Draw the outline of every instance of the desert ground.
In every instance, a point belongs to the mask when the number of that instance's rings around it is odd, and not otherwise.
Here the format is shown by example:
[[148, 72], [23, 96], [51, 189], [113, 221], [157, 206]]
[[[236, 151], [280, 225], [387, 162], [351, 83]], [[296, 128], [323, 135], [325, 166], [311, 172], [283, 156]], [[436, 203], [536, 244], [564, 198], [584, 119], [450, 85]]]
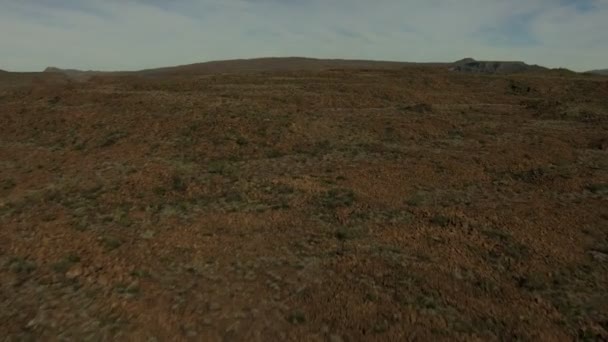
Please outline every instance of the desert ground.
[[366, 67], [358, 64], [348, 68], [333, 67], [286, 70], [101, 74], [77, 80], [54, 73], [0, 74], [0, 335], [4, 341], [66, 340], [213, 341], [507, 341], [608, 340], [608, 77], [551, 70], [503, 75], [458, 73], [438, 65]]

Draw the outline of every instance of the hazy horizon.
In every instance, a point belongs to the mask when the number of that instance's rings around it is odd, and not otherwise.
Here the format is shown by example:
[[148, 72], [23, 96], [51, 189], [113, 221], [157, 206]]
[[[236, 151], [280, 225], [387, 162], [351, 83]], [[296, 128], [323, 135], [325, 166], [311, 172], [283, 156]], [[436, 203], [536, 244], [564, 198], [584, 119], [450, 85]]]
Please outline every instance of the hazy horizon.
[[563, 67], [577, 71], [608, 68], [608, 0], [461, 0], [437, 0], [417, 1], [379, 0], [374, 4], [361, 0], [206, 0], [200, 1], [188, 0], [162, 1], [158, 0], [98, 1], [91, 0], [21, 1], [0, 0], [0, 69], [11, 71], [40, 71], [49, 66], [67, 69], [110, 71], [136, 70], [221, 60], [244, 59], [266, 57], [303, 57], [325, 59], [348, 59], [417, 62], [451, 62], [467, 57], [483, 60], [515, 60], [554, 68]]

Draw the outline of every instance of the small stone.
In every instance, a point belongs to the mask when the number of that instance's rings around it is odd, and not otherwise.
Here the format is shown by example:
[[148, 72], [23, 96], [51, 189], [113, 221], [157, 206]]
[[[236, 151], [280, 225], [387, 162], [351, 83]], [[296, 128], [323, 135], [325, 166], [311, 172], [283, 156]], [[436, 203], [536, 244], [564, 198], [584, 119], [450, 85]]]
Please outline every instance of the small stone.
[[135, 292], [139, 290], [139, 282], [136, 280], [135, 280], [129, 284], [126, 289], [128, 293], [129, 292]]
[[151, 230], [147, 230], [141, 234], [140, 237], [147, 240], [151, 239], [155, 236], [155, 232]]
[[35, 319], [33, 319], [29, 321], [26, 326], [26, 329], [31, 329], [35, 327], [36, 327], [37, 323], [37, 320]]
[[82, 267], [78, 265], [76, 266], [74, 266], [67, 271], [65, 275], [67, 279], [75, 279], [82, 275], [83, 271]]

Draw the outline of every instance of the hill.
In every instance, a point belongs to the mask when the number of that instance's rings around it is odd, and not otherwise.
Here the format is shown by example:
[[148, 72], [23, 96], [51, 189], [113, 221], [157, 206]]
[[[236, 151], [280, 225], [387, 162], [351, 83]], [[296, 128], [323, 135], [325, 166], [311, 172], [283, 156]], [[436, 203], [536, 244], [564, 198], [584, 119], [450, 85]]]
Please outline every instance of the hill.
[[42, 73], [16, 73], [0, 71], [0, 87], [19, 87], [30, 83], [43, 81], [52, 83], [73, 81], [80, 82], [88, 81], [95, 77], [102, 77], [107, 79], [113, 77], [163, 77], [170, 76], [174, 77], [204, 75], [233, 74], [243, 74], [314, 71], [332, 70], [336, 71], [363, 70], [381, 70], [385, 71], [418, 68], [423, 68], [427, 70], [437, 70], [441, 69], [464, 73], [505, 75], [509, 74], [536, 73], [557, 77], [580, 77], [580, 74], [564, 69], [549, 69], [535, 65], [529, 65], [523, 62], [493, 61], [478, 61], [472, 58], [467, 58], [451, 63], [421, 63], [389, 61], [331, 59], [320, 59], [300, 57], [271, 57], [267, 58], [242, 59], [215, 61], [132, 71], [121, 71], [115, 72], [69, 69], [63, 69], [55, 67], [47, 67]]
[[64, 84], [70, 82], [67, 76], [61, 73], [55, 72], [50, 72], [46, 73], [42, 72], [16, 72], [0, 71], [0, 90], [5, 89], [24, 87], [35, 85], [39, 85]]
[[63, 74], [74, 80], [86, 81], [87, 80], [94, 76], [117, 74], [113, 72], [89, 71], [85, 71], [74, 69], [62, 69], [55, 67], [48, 67], [42, 72], [47, 73], [58, 73]]
[[601, 69], [599, 70], [592, 70], [587, 72], [587, 73], [601, 75], [608, 75], [608, 69]]
[[222, 73], [273, 72], [280, 71], [303, 71], [335, 69], [396, 69], [409, 66], [436, 66], [445, 65], [442, 63], [418, 63], [383, 61], [355, 60], [331, 59], [319, 59], [299, 57], [270, 57], [268, 58], [242, 59], [233, 60], [215, 61], [185, 65], [136, 71], [138, 74], [149, 75], [203, 74]]
[[235, 73], [239, 74], [248, 73], [294, 71], [314, 71], [334, 69], [348, 70], [357, 69], [377, 69], [392, 70], [412, 66], [428, 66], [432, 67], [449, 65], [445, 63], [420, 63], [385, 61], [330, 59], [319, 59], [299, 57], [269, 57], [263, 58], [224, 60], [198, 63], [131, 71], [108, 72], [94, 71], [85, 71], [74, 69], [62, 69], [54, 67], [47, 67], [43, 72], [61, 73], [75, 79], [88, 79], [94, 76], [175, 76]]
[[195, 75], [233, 73], [278, 72], [291, 71], [312, 71], [336, 69], [345, 70], [365, 69], [378, 70], [394, 70], [407, 67], [444, 67], [454, 71], [469, 73], [500, 74], [507, 74], [549, 70], [546, 68], [535, 65], [529, 65], [523, 62], [487, 61], [477, 61], [471, 58], [467, 58], [453, 63], [422, 63], [387, 61], [359, 60], [329, 59], [319, 59], [299, 57], [271, 57], [267, 58], [243, 59], [215, 61], [134, 71], [114, 72], [84, 71], [72, 69], [61, 69], [53, 67], [46, 68], [45, 72], [59, 72], [75, 79], [88, 79], [93, 76], [106, 75], [116, 75], [164, 76]]

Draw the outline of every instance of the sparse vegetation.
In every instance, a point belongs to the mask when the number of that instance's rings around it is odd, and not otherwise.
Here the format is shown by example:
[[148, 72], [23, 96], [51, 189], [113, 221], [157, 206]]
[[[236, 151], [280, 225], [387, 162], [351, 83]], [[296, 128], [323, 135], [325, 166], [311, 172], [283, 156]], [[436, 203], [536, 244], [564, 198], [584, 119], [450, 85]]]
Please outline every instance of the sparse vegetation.
[[185, 180], [179, 175], [178, 176], [177, 174], [172, 176], [172, 189], [175, 191], [179, 192], [183, 192], [187, 189], [187, 185]]
[[4, 179], [0, 181], [0, 189], [3, 190], [9, 190], [15, 187], [16, 185], [16, 183], [11, 179]]
[[293, 324], [302, 324], [306, 322], [306, 317], [303, 312], [299, 311], [293, 311], [288, 317], [288, 321]]
[[118, 238], [110, 236], [105, 236], [100, 239], [106, 251], [110, 251], [114, 250], [118, 248], [122, 245], [123, 242]]
[[[539, 72], [509, 76], [456, 73], [431, 66], [394, 70], [348, 69], [185, 75], [142, 77], [138, 75], [98, 76], [87, 81], [0, 91], [0, 303], [0, 334], [9, 340], [88, 339], [241, 339], [358, 341], [367, 339], [480, 340], [607, 340], [608, 252], [606, 204], [608, 169], [604, 146], [608, 91], [602, 78]], [[58, 93], [61, 99], [53, 105], [46, 102]]]
[[320, 196], [319, 201], [322, 206], [329, 209], [335, 209], [341, 207], [347, 207], [352, 205], [355, 201], [355, 195], [353, 191], [348, 189], [336, 188], [337, 189], [332, 189], [325, 192]]
[[600, 183], [596, 184], [591, 184], [586, 187], [589, 191], [595, 194], [608, 194], [608, 183], [598, 184]]
[[214, 174], [227, 175], [231, 173], [232, 169], [229, 163], [225, 161], [221, 161], [217, 160], [219, 161], [214, 161], [209, 163], [208, 166], [208, 172]]
[[433, 106], [427, 103], [419, 103], [417, 104], [409, 105], [405, 105], [400, 107], [403, 111], [407, 111], [424, 114], [425, 113], [429, 113], [433, 111]]
[[99, 147], [103, 148], [111, 146], [118, 142], [121, 139], [127, 136], [127, 133], [120, 131], [114, 131], [107, 134], [102, 138], [100, 144], [99, 142]]
[[443, 215], [433, 215], [435, 216], [431, 217], [430, 222], [435, 225], [442, 227], [446, 227], [450, 225], [452, 221], [451, 218]]
[[19, 257], [14, 257], [9, 260], [7, 265], [9, 270], [17, 274], [28, 274], [33, 272], [37, 267], [35, 262]]
[[133, 282], [129, 284], [127, 284], [119, 283], [121, 284], [116, 285], [115, 290], [118, 294], [124, 295], [128, 297], [132, 297], [138, 294], [139, 294], [140, 290], [139, 283], [136, 281]]
[[426, 198], [424, 194], [419, 192], [413, 195], [409, 198], [408, 198], [406, 202], [408, 205], [416, 207], [424, 204]]
[[61, 260], [57, 262], [52, 265], [53, 270], [57, 272], [62, 274], [67, 272], [70, 268], [70, 267], [76, 263], [80, 262], [80, 257], [77, 255], [73, 254], [69, 254]]

